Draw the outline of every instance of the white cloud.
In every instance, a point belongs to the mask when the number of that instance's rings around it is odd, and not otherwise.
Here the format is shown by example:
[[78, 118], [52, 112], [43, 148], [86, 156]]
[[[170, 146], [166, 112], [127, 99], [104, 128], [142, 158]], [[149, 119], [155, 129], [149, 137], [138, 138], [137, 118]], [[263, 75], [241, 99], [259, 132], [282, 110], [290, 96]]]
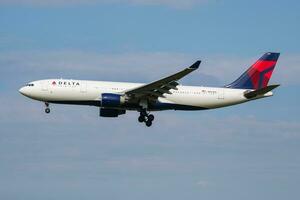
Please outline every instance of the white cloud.
[[204, 188], [205, 188], [209, 186], [209, 182], [202, 180], [200, 180], [196, 183], [199, 187]]
[[[0, 64], [7, 67], [11, 70], [15, 70], [37, 74], [43, 74], [43, 78], [47, 74], [63, 75], [68, 74], [72, 75], [79, 74], [83, 77], [98, 74], [97, 79], [103, 78], [124, 81], [151, 81], [179, 70], [190, 65], [197, 60], [201, 56], [188, 54], [167, 52], [132, 53], [110, 54], [104, 54], [92, 52], [68, 50], [63, 51], [37, 52], [1, 53], [0, 58]], [[253, 63], [257, 60], [260, 55], [254, 58], [226, 56], [227, 55], [218, 56], [210, 55], [202, 58], [203, 62], [198, 70], [192, 74], [201, 75], [201, 77], [197, 76], [197, 80], [191, 81], [194, 83], [200, 83], [200, 79], [204, 77], [211, 77], [225, 84], [234, 80], [239, 76]], [[273, 76], [270, 82], [280, 83], [285, 85], [292, 84], [300, 84], [299, 76], [300, 72], [298, 65], [300, 62], [300, 55], [282, 55], [279, 60]], [[5, 74], [7, 68], [0, 68], [1, 74], [0, 76]], [[186, 79], [196, 78], [191, 76]]]
[[207, 0], [183, 0], [185, 1], [179, 0], [127, 0], [127, 2], [135, 4], [148, 5], [163, 5], [178, 8], [190, 8], [196, 5], [207, 2]]
[[160, 170], [168, 171], [173, 170], [171, 171], [176, 171], [180, 170], [182, 171], [187, 169], [183, 169], [189, 166], [185, 164], [183, 164], [180, 166], [177, 165], [179, 164], [175, 161], [170, 159], [168, 160], [161, 156], [148, 156], [143, 158], [137, 157], [133, 157], [129, 158], [125, 157], [115, 158], [111, 158], [105, 161], [104, 165], [109, 168], [118, 168], [122, 166], [128, 170], [136, 171], [137, 170], [144, 169], [153, 170], [162, 171]]
[[0, 0], [0, 4], [6, 4], [10, 5], [12, 4], [25, 5], [46, 6], [58, 6], [81, 5], [85, 5], [106, 4], [122, 4], [139, 5], [149, 6], [148, 5], [154, 6], [159, 5], [171, 7], [176, 8], [190, 8], [196, 5], [202, 4], [207, 2], [209, 0], [183, 0], [185, 1], [179, 0]]
[[153, 129], [144, 129], [144, 125], [138, 124], [137, 119], [138, 113], [134, 112], [129, 112], [125, 115], [121, 116], [117, 119], [112, 119], [99, 118], [98, 114], [99, 110], [95, 107], [85, 106], [77, 106], [51, 105], [52, 115], [45, 115], [43, 104], [44, 103], [30, 100], [18, 94], [13, 95], [2, 94], [0, 97], [0, 123], [29, 123], [54, 124], [58, 126], [67, 124], [71, 126], [74, 122], [73, 116], [77, 116], [76, 119], [78, 121], [77, 125], [84, 127], [89, 127], [96, 130], [99, 125], [105, 130], [114, 127], [114, 131], [121, 132], [135, 132], [137, 127], [141, 127], [143, 131], [155, 132], [158, 131], [163, 134], [171, 134], [180, 133], [177, 138], [181, 141], [187, 140], [191, 137], [197, 138], [196, 142], [211, 142], [223, 144], [225, 141], [229, 141], [233, 138], [239, 137], [250, 138], [255, 137], [269, 140], [270, 136], [284, 139], [300, 137], [300, 124], [295, 120], [284, 120], [280, 118], [274, 119], [266, 119], [262, 120], [250, 115], [238, 114], [233, 113], [223, 116], [212, 115], [209, 111], [195, 112], [186, 113], [178, 111], [162, 112], [156, 113], [156, 120]]
[[99, 78], [112, 77], [116, 80], [122, 80], [124, 81], [129, 78], [137, 78], [140, 80], [147, 79], [152, 80], [176, 71], [191, 64], [195, 61], [189, 56], [178, 53], [166, 53], [162, 52], [146, 53], [135, 53], [113, 54], [100, 54], [92, 52], [74, 51], [57, 51], [53, 52], [31, 52], [9, 53], [0, 54], [0, 64], [8, 68], [0, 68], [4, 75], [6, 70], [30, 72], [36, 74], [43, 74], [42, 78], [48, 73], [53, 72], [56, 74], [74, 74], [79, 73], [85, 75], [99, 74]]
[[[213, 76], [225, 82], [232, 81], [237, 78], [261, 56], [259, 54], [255, 57], [245, 57], [229, 56], [223, 55], [221, 56], [208, 56], [206, 59], [207, 63], [202, 66], [202, 72]], [[299, 84], [300, 82], [298, 77], [300, 73], [300, 69], [299, 65], [300, 61], [300, 54], [282, 54], [280, 56], [272, 77], [271, 82], [283, 84], [285, 85], [290, 84]]]
[[[216, 142], [221, 141], [221, 143], [225, 141], [231, 140], [233, 138], [240, 136], [247, 138], [256, 138], [265, 139], [269, 140], [271, 135], [273, 138], [274, 136], [284, 138], [299, 138], [300, 124], [296, 121], [291, 121], [279, 119], [268, 119], [262, 120], [250, 115], [231, 114], [225, 117], [221, 117], [210, 115], [207, 113], [204, 115], [199, 114], [196, 119], [194, 114], [185, 115], [165, 113], [160, 113], [161, 118], [161, 122], [165, 127], [167, 129], [171, 129], [176, 123], [176, 131], [184, 133], [185, 132], [195, 133], [197, 135], [204, 133], [206, 133], [200, 136], [202, 141]], [[197, 130], [196, 132], [193, 130]]]

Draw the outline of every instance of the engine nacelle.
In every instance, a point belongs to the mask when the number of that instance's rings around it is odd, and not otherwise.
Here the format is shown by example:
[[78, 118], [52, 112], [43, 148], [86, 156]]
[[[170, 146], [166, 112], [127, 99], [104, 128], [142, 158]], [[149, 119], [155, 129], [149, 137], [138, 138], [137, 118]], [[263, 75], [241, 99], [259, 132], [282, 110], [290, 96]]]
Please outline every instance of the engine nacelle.
[[103, 117], [118, 117], [118, 116], [126, 113], [126, 110], [111, 109], [101, 108], [100, 109], [100, 116]]
[[117, 107], [125, 103], [125, 97], [119, 94], [109, 93], [102, 93], [101, 98], [102, 96], [101, 101], [101, 106], [104, 107]]

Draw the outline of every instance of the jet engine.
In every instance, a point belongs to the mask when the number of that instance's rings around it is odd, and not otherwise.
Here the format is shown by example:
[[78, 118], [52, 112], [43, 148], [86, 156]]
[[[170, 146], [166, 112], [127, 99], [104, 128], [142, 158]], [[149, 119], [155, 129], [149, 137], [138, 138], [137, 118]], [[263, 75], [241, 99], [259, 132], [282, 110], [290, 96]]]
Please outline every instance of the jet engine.
[[100, 116], [103, 117], [118, 117], [118, 116], [126, 113], [126, 110], [110, 109], [104, 108], [100, 108]]
[[101, 98], [101, 106], [104, 107], [117, 107], [125, 103], [125, 97], [119, 94], [109, 93], [102, 93]]

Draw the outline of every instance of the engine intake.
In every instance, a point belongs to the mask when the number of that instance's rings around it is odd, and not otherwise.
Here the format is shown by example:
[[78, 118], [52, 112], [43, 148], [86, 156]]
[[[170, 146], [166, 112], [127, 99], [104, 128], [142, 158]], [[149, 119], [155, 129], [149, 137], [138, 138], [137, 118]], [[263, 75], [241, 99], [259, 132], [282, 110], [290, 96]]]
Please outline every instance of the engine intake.
[[117, 107], [125, 103], [125, 97], [119, 94], [107, 93], [102, 93], [101, 98], [102, 96], [101, 101], [101, 106], [104, 107]]

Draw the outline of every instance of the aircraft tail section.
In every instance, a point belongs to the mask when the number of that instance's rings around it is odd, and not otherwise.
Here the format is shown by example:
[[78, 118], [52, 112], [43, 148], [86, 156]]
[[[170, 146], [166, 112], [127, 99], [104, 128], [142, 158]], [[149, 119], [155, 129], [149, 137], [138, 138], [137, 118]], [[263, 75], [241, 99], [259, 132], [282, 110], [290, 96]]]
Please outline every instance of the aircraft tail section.
[[276, 53], [268, 52], [270, 53], [266, 53], [258, 60], [246, 71], [236, 80], [230, 84], [225, 87], [231, 88], [244, 89], [254, 89], [256, 90], [267, 87], [269, 81], [271, 77], [276, 64], [279, 57], [280, 53]]

